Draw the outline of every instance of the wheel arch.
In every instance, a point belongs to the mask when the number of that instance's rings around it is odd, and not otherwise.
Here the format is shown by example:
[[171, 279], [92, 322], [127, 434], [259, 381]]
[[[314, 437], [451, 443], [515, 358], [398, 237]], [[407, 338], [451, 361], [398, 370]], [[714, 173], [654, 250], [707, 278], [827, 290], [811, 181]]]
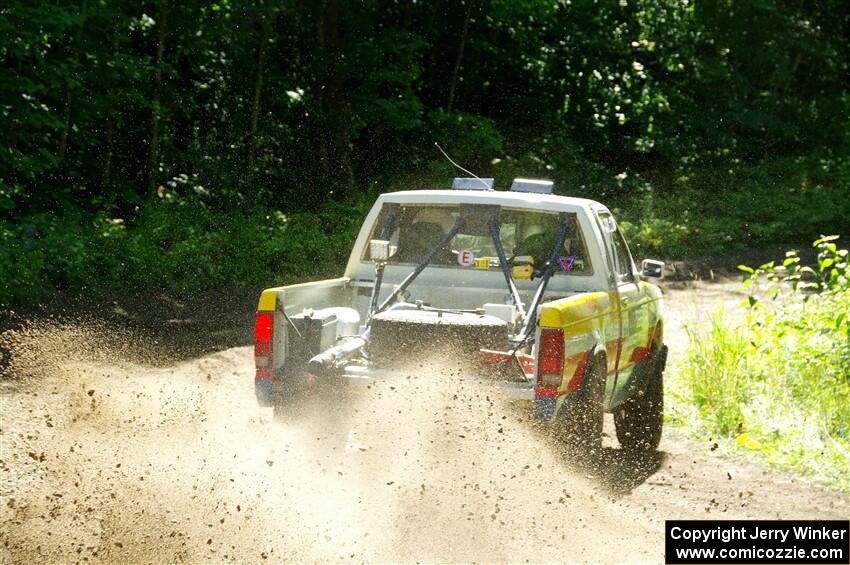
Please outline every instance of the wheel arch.
[[650, 334], [649, 345], [649, 349], [660, 349], [664, 344], [664, 320], [659, 318], [655, 325], [653, 326]]

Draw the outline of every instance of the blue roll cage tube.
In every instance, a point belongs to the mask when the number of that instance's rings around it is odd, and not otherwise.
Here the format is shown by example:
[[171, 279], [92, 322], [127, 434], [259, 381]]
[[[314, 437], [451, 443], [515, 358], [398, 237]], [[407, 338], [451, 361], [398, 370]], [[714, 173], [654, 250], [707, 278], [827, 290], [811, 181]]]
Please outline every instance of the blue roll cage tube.
[[570, 226], [570, 216], [562, 212], [559, 216], [562, 222], [562, 226], [555, 244], [553, 248], [548, 261], [543, 266], [543, 272], [541, 281], [530, 304], [525, 322], [521, 331], [517, 336], [520, 344], [527, 341], [530, 337], [530, 333], [536, 320], [536, 311], [541, 301], [553, 273], [559, 265], [558, 257], [566, 239]]

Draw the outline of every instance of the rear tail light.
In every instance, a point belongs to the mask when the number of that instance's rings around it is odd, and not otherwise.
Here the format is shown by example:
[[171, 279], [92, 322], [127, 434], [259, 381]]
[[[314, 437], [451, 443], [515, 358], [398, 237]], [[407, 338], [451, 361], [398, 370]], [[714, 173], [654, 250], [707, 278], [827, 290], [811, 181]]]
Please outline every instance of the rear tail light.
[[564, 362], [564, 334], [562, 329], [542, 328], [540, 335], [537, 381], [537, 396], [557, 396], [561, 384]]
[[256, 374], [256, 379], [266, 379], [272, 377], [272, 350], [273, 328], [273, 312], [257, 312], [254, 330], [254, 351]]

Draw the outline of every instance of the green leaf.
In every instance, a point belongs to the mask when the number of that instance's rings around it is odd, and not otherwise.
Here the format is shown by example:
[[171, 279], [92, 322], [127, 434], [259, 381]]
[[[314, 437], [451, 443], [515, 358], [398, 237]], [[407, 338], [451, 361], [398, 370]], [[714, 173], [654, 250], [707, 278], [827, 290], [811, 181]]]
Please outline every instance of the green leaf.
[[824, 243], [825, 243], [833, 241], [840, 239], [838, 235], [834, 235], [824, 236], [822, 234], [821, 238], [817, 239], [813, 244], [813, 247], [816, 247]]

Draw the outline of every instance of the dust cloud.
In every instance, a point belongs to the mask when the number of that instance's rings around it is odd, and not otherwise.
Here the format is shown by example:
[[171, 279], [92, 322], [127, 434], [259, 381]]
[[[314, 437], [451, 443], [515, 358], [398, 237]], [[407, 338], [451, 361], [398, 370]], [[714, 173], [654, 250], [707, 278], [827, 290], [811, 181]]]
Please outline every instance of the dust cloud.
[[646, 529], [617, 515], [587, 478], [575, 473], [547, 435], [530, 424], [527, 412], [505, 403], [487, 383], [478, 382], [452, 366], [419, 366], [384, 381], [325, 389], [278, 413], [256, 407], [252, 388], [252, 362], [250, 348], [236, 348], [161, 368], [125, 359], [127, 350], [139, 351], [138, 337], [109, 328], [47, 323], [4, 334], [5, 348], [14, 352], [0, 394], [2, 456], [0, 482], [3, 561], [163, 562], [292, 561], [616, 561], [628, 553], [630, 561], [657, 560], [657, 543], [646, 543]]
[[[529, 410], [501, 399], [489, 383], [477, 381], [448, 362], [397, 371], [391, 379], [340, 387], [322, 387], [277, 414], [257, 406], [253, 393], [252, 348], [238, 347], [212, 352], [173, 347], [181, 336], [149, 335], [108, 323], [41, 321], [0, 333], [0, 552], [2, 563], [325, 562], [547, 562], [634, 563], [663, 561], [663, 519], [842, 518], [850, 509], [849, 497], [749, 463], [719, 457], [709, 448], [666, 432], [660, 452], [634, 460], [617, 448], [609, 418], [602, 450], [591, 460], [576, 460], [565, 453], [562, 444], [531, 422]], [[670, 333], [681, 332], [676, 310], [668, 313]]]

